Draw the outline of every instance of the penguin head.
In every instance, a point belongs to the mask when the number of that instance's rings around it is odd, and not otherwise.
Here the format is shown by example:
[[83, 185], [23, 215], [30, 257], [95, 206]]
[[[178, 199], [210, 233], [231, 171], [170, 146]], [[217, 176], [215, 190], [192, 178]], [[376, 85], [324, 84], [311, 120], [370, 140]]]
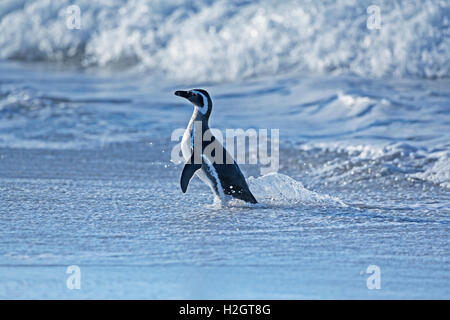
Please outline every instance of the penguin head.
[[207, 91], [202, 89], [191, 89], [193, 90], [184, 91], [178, 90], [180, 91], [175, 91], [175, 95], [188, 99], [198, 110], [200, 113], [207, 117], [210, 115], [212, 107], [212, 101]]

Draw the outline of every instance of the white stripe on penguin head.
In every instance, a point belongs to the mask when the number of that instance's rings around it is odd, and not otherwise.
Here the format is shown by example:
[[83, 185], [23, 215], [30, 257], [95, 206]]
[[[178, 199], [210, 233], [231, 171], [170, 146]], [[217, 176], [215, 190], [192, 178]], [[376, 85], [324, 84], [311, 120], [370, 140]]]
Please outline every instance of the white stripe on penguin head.
[[204, 94], [200, 92], [195, 90], [191, 90], [192, 93], [198, 94], [202, 97], [203, 101], [203, 106], [204, 107], [200, 108], [197, 106], [196, 106], [200, 113], [203, 113], [201, 114], [205, 115], [209, 108], [209, 105], [208, 100]]

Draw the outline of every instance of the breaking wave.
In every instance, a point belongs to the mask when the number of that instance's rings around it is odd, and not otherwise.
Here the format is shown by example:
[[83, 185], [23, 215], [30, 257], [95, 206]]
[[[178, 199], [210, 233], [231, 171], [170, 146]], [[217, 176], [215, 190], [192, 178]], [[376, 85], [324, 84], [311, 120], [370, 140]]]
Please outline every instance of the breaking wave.
[[187, 1], [147, 1], [143, 0], [125, 1], [101, 1], [79, 0], [75, 2], [81, 9], [80, 30], [66, 28], [67, 9], [74, 1], [20, 0], [5, 0], [0, 3], [0, 58], [27, 61], [40, 61], [70, 64], [84, 68], [116, 68], [160, 74], [177, 80], [221, 82], [286, 72], [304, 72], [360, 75], [366, 77], [397, 77], [436, 78], [449, 77], [450, 28], [449, 24], [450, 10], [447, 1], [379, 1], [381, 29], [369, 30], [366, 25], [368, 17], [367, 9], [372, 3], [368, 1], [339, 0], [335, 1], [213, 1], [209, 0]]

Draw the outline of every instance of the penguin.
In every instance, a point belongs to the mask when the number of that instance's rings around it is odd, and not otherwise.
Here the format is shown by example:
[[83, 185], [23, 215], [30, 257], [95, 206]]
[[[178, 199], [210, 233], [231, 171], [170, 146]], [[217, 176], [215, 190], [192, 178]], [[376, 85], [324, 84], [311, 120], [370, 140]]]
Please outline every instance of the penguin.
[[[187, 91], [175, 91], [174, 95], [182, 97], [190, 101], [194, 106], [194, 110], [181, 142], [181, 148], [183, 156], [186, 162], [182, 171], [180, 182], [182, 192], [185, 193], [189, 183], [195, 174], [205, 183], [210, 187], [213, 192], [219, 199], [224, 200], [229, 196], [242, 200], [249, 203], [255, 204], [257, 201], [251, 192], [243, 175], [238, 165], [218, 140], [214, 137], [209, 129], [208, 121], [212, 110], [212, 100], [208, 92], [202, 89], [195, 89]], [[201, 145], [194, 144], [195, 136], [201, 141]], [[209, 141], [205, 141], [204, 136], [209, 136]], [[213, 149], [210, 153], [204, 151]]]

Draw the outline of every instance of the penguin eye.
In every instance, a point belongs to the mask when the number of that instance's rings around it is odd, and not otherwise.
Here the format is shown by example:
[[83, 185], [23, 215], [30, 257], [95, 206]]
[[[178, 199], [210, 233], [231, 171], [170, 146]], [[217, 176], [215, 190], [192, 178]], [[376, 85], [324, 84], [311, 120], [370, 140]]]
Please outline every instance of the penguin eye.
[[204, 101], [202, 94], [201, 94], [197, 92], [192, 92], [192, 95], [193, 101], [192, 101], [197, 107], [202, 108], [203, 108], [205, 104]]

